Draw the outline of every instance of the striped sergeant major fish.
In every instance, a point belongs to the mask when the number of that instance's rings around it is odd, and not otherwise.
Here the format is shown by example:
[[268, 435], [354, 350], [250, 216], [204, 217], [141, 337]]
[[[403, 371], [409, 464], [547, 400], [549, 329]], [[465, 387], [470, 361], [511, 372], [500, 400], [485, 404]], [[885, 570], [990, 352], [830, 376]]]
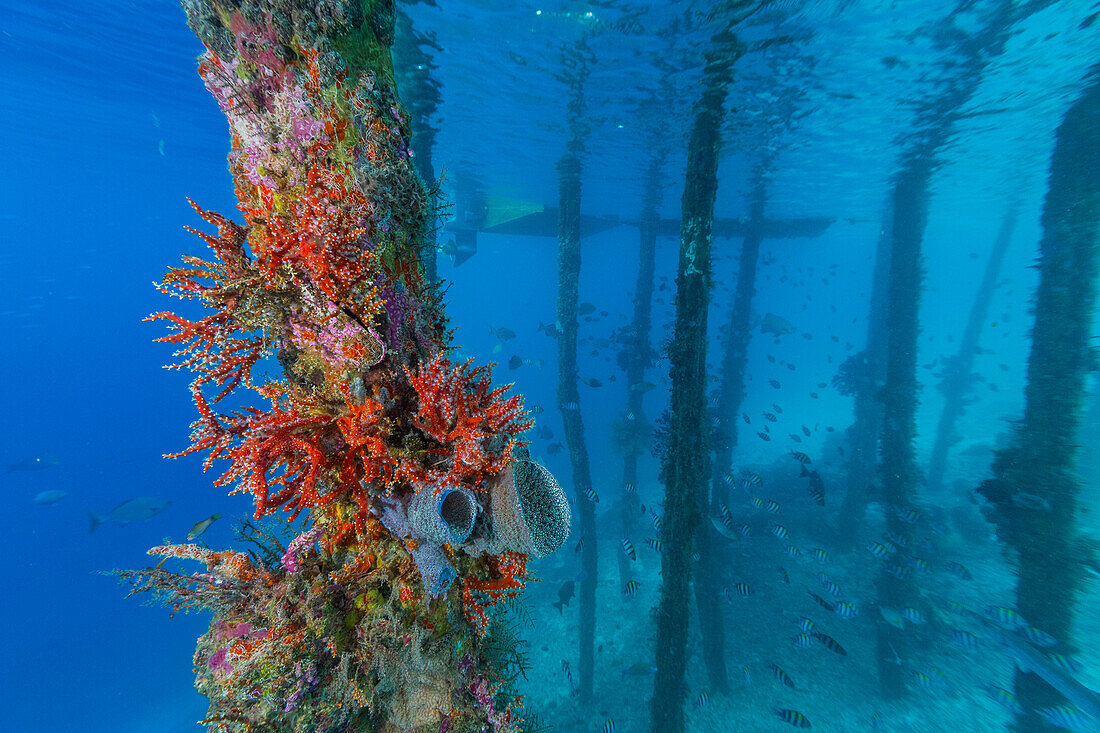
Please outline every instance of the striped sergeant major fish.
[[1051, 725], [1057, 728], [1075, 731], [1083, 731], [1096, 730], [1100, 724], [1100, 720], [1085, 714], [1076, 707], [1069, 705], [1062, 705], [1049, 708], [1043, 708], [1036, 711], [1037, 714]]
[[968, 631], [960, 629], [951, 629], [953, 643], [957, 646], [967, 649], [975, 649], [978, 645], [978, 640], [975, 635]]
[[1014, 695], [1012, 692], [991, 683], [986, 683], [983, 688], [991, 699], [1006, 710], [1013, 713], [1018, 713], [1020, 708]]
[[878, 542], [870, 542], [867, 546], [868, 551], [875, 557], [879, 559], [885, 559], [890, 553], [886, 545]]
[[808, 729], [812, 727], [810, 722], [807, 717], [798, 711], [790, 709], [775, 709], [774, 712], [779, 718], [797, 728]]
[[839, 601], [836, 605], [835, 610], [836, 614], [844, 618], [855, 618], [858, 614], [858, 610], [852, 603], [845, 601]]
[[573, 678], [571, 672], [570, 666], [567, 661], [563, 659], [561, 663], [561, 667], [570, 685], [571, 690], [575, 693], [575, 686]]
[[834, 583], [831, 580], [826, 574], [821, 573], [817, 576], [822, 587], [831, 595], [835, 597], [840, 595], [840, 588]]
[[808, 455], [802, 452], [791, 450], [790, 455], [799, 463], [804, 466], [808, 465], [812, 465], [812, 462]]
[[913, 607], [905, 607], [902, 612], [904, 619], [914, 624], [923, 624], [927, 622], [927, 620], [923, 613], [918, 609]]
[[625, 536], [623, 536], [621, 541], [624, 553], [634, 562], [636, 559], [636, 552], [629, 538]]
[[790, 677], [783, 669], [773, 663], [769, 668], [773, 673], [777, 680], [786, 686], [792, 688], [796, 687], [793, 681]]
[[829, 650], [842, 656], [846, 656], [847, 654], [845, 649], [833, 638], [825, 634], [816, 631], [812, 632], [812, 636], [823, 644]]

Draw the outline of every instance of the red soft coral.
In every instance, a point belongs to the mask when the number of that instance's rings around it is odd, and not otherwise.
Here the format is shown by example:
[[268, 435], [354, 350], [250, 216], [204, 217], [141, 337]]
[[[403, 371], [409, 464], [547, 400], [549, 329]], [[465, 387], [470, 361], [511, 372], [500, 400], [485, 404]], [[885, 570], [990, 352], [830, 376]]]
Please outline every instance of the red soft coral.
[[[230, 466], [214, 483], [219, 486], [237, 483], [235, 490], [251, 492], [255, 498], [257, 519], [281, 506], [292, 512], [291, 521], [304, 509], [330, 503], [340, 492], [333, 489], [322, 495], [317, 484], [324, 473], [339, 466], [335, 453], [322, 443], [336, 421], [327, 414], [311, 414], [292, 404], [282, 385], [272, 384], [258, 390], [272, 401], [268, 412], [249, 407], [227, 416], [214, 414], [200, 390], [193, 387], [193, 396], [201, 418], [192, 424], [192, 444], [186, 450], [168, 457], [177, 457], [204, 450], [210, 451], [204, 462], [204, 469], [208, 469], [219, 458], [230, 460]], [[280, 487], [276, 493], [272, 493], [272, 487]]]
[[[507, 398], [503, 396], [512, 385], [492, 388], [490, 365], [471, 367], [473, 359], [461, 364], [454, 364], [441, 353], [426, 364], [422, 364], [415, 376], [406, 367], [406, 374], [419, 399], [417, 416], [413, 418], [414, 426], [441, 444], [453, 446], [453, 456], [449, 470], [430, 470], [431, 477], [437, 482], [453, 485], [462, 483], [476, 489], [485, 476], [502, 471], [511, 458], [517, 436], [534, 424], [523, 409], [522, 398], [516, 395]], [[510, 439], [505, 447], [493, 451], [488, 440], [499, 436]]]
[[462, 591], [464, 615], [481, 637], [488, 628], [488, 617], [484, 609], [506, 598], [520, 595], [525, 587], [525, 581], [531, 579], [526, 570], [527, 556], [519, 552], [505, 551], [501, 555], [489, 556], [489, 561], [494, 577], [484, 580], [469, 576], [464, 580]]

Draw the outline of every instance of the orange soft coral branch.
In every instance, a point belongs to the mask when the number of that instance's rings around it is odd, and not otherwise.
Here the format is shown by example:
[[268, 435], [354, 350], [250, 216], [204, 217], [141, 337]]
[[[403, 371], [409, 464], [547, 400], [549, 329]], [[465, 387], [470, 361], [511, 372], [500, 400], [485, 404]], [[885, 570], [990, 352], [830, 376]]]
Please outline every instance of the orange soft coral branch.
[[511, 388], [511, 384], [492, 389], [491, 368], [488, 364], [472, 368], [473, 358], [457, 366], [440, 353], [414, 375], [406, 367], [406, 375], [419, 396], [418, 416], [414, 421], [417, 427], [438, 441], [445, 442], [458, 436], [476, 433], [485, 436], [503, 433], [516, 435], [530, 428], [533, 424], [523, 409], [522, 399], [518, 394], [503, 400], [503, 395]]
[[199, 235], [213, 250], [220, 261], [231, 268], [238, 269], [248, 258], [244, 248], [248, 230], [216, 212], [203, 209], [188, 197], [188, 202], [202, 219], [218, 228], [218, 237], [213, 237], [189, 227], [184, 227], [189, 231]]
[[[217, 458], [229, 460], [231, 465], [214, 483], [219, 486], [238, 484], [232, 493], [246, 491], [254, 495], [257, 519], [281, 506], [292, 512], [291, 521], [304, 509], [330, 503], [340, 492], [334, 489], [323, 496], [318, 492], [318, 484], [324, 473], [339, 471], [340, 455], [322, 447], [322, 436], [335, 425], [335, 419], [326, 414], [307, 414], [291, 404], [282, 391], [272, 386], [260, 389], [271, 401], [271, 410], [267, 412], [249, 407], [229, 415], [215, 416], [197, 384], [191, 389], [201, 418], [192, 424], [191, 447], [168, 457], [178, 457], [203, 450], [209, 450], [203, 469], [209, 469]], [[272, 487], [282, 487], [275, 494], [271, 494]]]
[[379, 482], [387, 485], [393, 482], [398, 462], [392, 455], [385, 441], [382, 422], [383, 404], [369, 398], [359, 402], [352, 399], [347, 383], [341, 383], [340, 388], [346, 401], [348, 414], [335, 420], [348, 447], [341, 468], [341, 485], [352, 488], [353, 493], [358, 491], [361, 482]]
[[489, 556], [496, 577], [485, 580], [469, 577], [464, 580], [462, 590], [464, 615], [480, 636], [484, 636], [488, 626], [488, 619], [485, 609], [508, 597], [518, 596], [525, 588], [525, 581], [531, 579], [526, 570], [527, 556], [519, 552], [506, 551], [496, 556]]
[[[247, 416], [235, 425], [241, 436], [240, 444], [225, 449], [226, 456], [233, 464], [214, 484], [223, 486], [235, 481], [239, 483], [236, 491], [252, 492], [256, 505], [256, 519], [284, 505], [292, 513], [289, 521], [293, 521], [302, 509], [331, 502], [338, 492], [334, 491], [323, 497], [318, 494], [317, 483], [325, 468], [329, 468], [333, 459], [320, 447], [320, 433], [333, 422], [329, 416], [305, 416], [292, 408], [286, 409], [275, 401], [270, 412], [257, 412]], [[282, 487], [277, 493], [271, 494], [272, 486]]]
[[171, 312], [161, 312], [150, 315], [145, 320], [168, 320], [171, 333], [155, 340], [182, 345], [172, 356], [186, 358], [176, 364], [168, 365], [169, 370], [187, 368], [199, 373], [196, 385], [212, 383], [223, 388], [213, 401], [218, 402], [242, 384], [250, 385], [251, 369], [264, 353], [265, 345], [261, 336], [245, 339], [227, 335], [237, 330], [235, 320], [228, 312], [223, 311], [196, 321], [191, 321]]
[[185, 298], [199, 298], [219, 312], [194, 322], [168, 311], [151, 314], [144, 320], [168, 320], [170, 333], [156, 340], [181, 346], [172, 356], [186, 358], [168, 368], [188, 368], [199, 373], [196, 385], [212, 383], [223, 388], [213, 401], [219, 401], [242, 384], [250, 385], [251, 369], [264, 353], [265, 345], [261, 337], [243, 338], [232, 334], [244, 330], [232, 312], [236, 296], [229, 281], [243, 277], [243, 265], [248, 260], [244, 249], [245, 229], [216, 213], [204, 210], [188, 198], [195, 211], [206, 221], [218, 227], [219, 235], [215, 237], [187, 227], [211, 246], [221, 263], [210, 263], [195, 257], [184, 257], [187, 267], [171, 268], [158, 287], [163, 292]]

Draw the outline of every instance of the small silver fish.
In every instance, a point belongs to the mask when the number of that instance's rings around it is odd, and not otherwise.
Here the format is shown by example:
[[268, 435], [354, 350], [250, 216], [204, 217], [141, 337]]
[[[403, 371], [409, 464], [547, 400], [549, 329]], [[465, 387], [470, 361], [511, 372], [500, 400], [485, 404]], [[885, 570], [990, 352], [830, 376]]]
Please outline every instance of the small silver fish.
[[56, 489], [39, 492], [33, 499], [34, 503], [43, 506], [53, 505], [68, 495], [68, 492]]

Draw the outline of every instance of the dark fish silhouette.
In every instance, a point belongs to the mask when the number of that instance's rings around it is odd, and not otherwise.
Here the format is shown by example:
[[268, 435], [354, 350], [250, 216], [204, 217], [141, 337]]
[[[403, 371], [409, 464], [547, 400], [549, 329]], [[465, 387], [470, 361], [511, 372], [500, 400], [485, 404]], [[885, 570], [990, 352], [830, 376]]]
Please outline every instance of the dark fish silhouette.
[[557, 339], [561, 333], [561, 329], [555, 324], [543, 324], [540, 320], [537, 330], [552, 338]]
[[816, 504], [820, 506], [825, 506], [825, 489], [823, 481], [817, 471], [807, 469], [806, 464], [802, 464], [800, 476], [809, 478], [809, 484], [807, 490]]
[[47, 469], [58, 465], [60, 462], [56, 457], [48, 456], [32, 456], [13, 463], [4, 464], [4, 473], [8, 473], [26, 471], [37, 471]]
[[104, 514], [89, 511], [90, 531], [94, 532], [102, 523], [109, 521], [123, 525], [150, 519], [170, 506], [172, 502], [161, 499], [148, 497], [136, 497], [120, 503], [109, 512]]
[[819, 596], [812, 592], [808, 592], [811, 596], [821, 607], [825, 609], [831, 613], [835, 611], [835, 607], [834, 604]]
[[779, 336], [795, 333], [797, 329], [791, 322], [773, 313], [767, 313], [761, 321], [761, 333], [764, 334], [770, 333]]
[[563, 612], [563, 608], [568, 605], [574, 595], [575, 589], [575, 582], [572, 580], [566, 580], [560, 587], [558, 591], [559, 601], [552, 603], [558, 609], [560, 613]]

